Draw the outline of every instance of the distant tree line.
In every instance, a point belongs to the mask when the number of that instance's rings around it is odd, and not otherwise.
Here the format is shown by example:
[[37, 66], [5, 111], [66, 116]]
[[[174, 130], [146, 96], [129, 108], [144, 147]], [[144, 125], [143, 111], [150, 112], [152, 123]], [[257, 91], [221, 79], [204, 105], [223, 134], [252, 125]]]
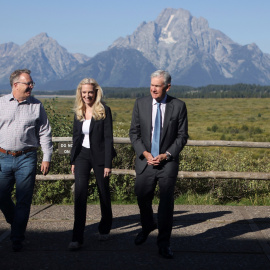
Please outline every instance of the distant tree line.
[[[230, 85], [210, 85], [201, 87], [181, 86], [172, 85], [170, 92], [170, 95], [174, 96], [178, 98], [265, 98], [270, 97], [270, 86], [263, 86], [252, 84], [244, 84], [240, 84]], [[149, 87], [133, 88], [125, 88], [107, 87], [103, 87], [104, 93], [107, 98], [136, 98], [144, 96], [149, 95]]]
[[[170, 96], [171, 95], [178, 98], [270, 98], [270, 86], [264, 86], [253, 84], [248, 84], [238, 83], [240, 84], [228, 85], [211, 85], [200, 87], [182, 86], [172, 85], [170, 92]], [[106, 98], [136, 98], [145, 96], [149, 94], [149, 87], [130, 88], [116, 87], [103, 87], [104, 94]], [[38, 90], [33, 93], [36, 95], [75, 95], [75, 90], [46, 91], [38, 91]]]

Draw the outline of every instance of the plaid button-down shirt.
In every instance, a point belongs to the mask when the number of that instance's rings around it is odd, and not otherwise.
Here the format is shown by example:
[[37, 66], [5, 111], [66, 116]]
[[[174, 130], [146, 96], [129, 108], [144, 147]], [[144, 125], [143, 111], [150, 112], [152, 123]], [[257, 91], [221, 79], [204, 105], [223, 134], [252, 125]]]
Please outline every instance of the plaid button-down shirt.
[[41, 146], [43, 153], [43, 161], [50, 161], [53, 149], [51, 131], [48, 119], [44, 108], [40, 101], [31, 96], [24, 101], [19, 103], [13, 96], [13, 93], [0, 97], [0, 147], [6, 150], [17, 151], [25, 150], [28, 148]]

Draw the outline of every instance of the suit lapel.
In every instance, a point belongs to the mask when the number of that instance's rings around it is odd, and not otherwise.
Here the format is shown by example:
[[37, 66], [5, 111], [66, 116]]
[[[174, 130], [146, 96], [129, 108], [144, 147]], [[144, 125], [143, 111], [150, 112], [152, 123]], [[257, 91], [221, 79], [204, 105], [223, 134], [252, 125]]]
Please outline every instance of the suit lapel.
[[77, 129], [81, 131], [79, 132], [82, 132], [82, 129], [83, 121], [80, 121], [76, 119], [76, 121]]
[[89, 133], [90, 135], [93, 130], [95, 123], [95, 121], [93, 117], [92, 118], [91, 120]]
[[149, 96], [149, 100], [148, 98], [147, 103], [145, 107], [145, 115], [146, 123], [145, 128], [147, 129], [146, 134], [148, 134], [148, 139], [150, 143], [151, 146], [151, 142], [152, 126], [152, 106], [153, 100], [151, 96]]
[[161, 138], [160, 142], [162, 145], [164, 138], [165, 140], [165, 135], [170, 121], [173, 110], [173, 104], [172, 104], [170, 96], [167, 96], [166, 105], [164, 120], [164, 122], [162, 130]]

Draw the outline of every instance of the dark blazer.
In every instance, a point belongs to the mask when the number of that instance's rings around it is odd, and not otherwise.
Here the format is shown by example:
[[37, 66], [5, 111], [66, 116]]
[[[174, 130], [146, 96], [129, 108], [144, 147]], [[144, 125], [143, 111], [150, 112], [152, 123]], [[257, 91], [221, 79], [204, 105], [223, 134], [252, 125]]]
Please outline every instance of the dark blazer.
[[[112, 160], [116, 155], [113, 145], [113, 133], [112, 118], [111, 111], [109, 107], [103, 104], [104, 105], [106, 117], [102, 120], [95, 120], [92, 118], [90, 126], [90, 131], [89, 135], [90, 139], [90, 151], [92, 156], [92, 160], [95, 165], [102, 165], [106, 168], [112, 168]], [[75, 160], [79, 153], [81, 149], [84, 136], [82, 133], [82, 127], [83, 121], [78, 121], [75, 114], [74, 118], [73, 131], [73, 145], [71, 151], [71, 155], [70, 160], [71, 164], [75, 164]]]
[[[179, 153], [182, 150], [186, 143], [188, 138], [188, 126], [186, 105], [183, 101], [167, 95], [165, 115], [163, 127], [160, 140], [160, 153], [165, 153], [167, 150], [172, 156], [172, 161], [164, 161], [162, 165], [168, 174], [168, 176], [176, 176], [178, 172]], [[141, 174], [147, 166], [147, 162], [143, 155], [144, 150], [151, 152], [151, 140], [152, 118], [152, 96], [147, 96], [136, 100], [134, 106], [131, 125], [129, 134], [130, 136], [131, 142], [136, 153], [135, 169], [137, 174]]]

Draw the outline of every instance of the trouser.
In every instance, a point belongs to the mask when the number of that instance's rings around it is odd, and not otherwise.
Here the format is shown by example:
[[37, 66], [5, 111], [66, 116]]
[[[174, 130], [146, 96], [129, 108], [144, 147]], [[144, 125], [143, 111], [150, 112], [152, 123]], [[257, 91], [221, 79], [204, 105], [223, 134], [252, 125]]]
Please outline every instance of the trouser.
[[82, 147], [82, 149], [75, 161], [75, 202], [74, 209], [75, 213], [73, 233], [72, 241], [74, 242], [77, 241], [82, 244], [84, 239], [84, 233], [86, 218], [87, 199], [88, 193], [88, 188], [90, 173], [91, 169], [93, 168], [97, 183], [100, 202], [101, 212], [101, 220], [99, 224], [98, 229], [100, 234], [107, 234], [110, 232], [112, 224], [112, 214], [110, 193], [109, 186], [109, 177], [104, 178], [104, 166], [100, 166], [94, 165], [93, 161], [91, 156], [90, 149]]
[[[13, 157], [13, 156], [2, 153], [0, 153], [0, 208], [4, 215], [7, 222], [11, 224], [11, 235], [10, 237], [12, 241], [23, 241], [25, 237], [24, 236], [28, 221], [29, 217], [35, 181], [37, 161], [37, 155], [36, 151], [32, 151], [34, 152], [29, 152], [17, 157]], [[13, 202], [11, 197], [14, 186], [16, 182], [16, 204]]]
[[152, 201], [154, 197], [154, 192], [158, 181], [159, 185], [160, 195], [160, 200], [158, 210], [158, 232], [157, 243], [159, 247], [168, 247], [170, 244], [170, 240], [173, 222], [174, 198], [174, 190], [176, 181], [176, 177], [168, 177], [166, 172], [160, 167], [147, 166], [143, 173], [136, 176], [135, 187], [135, 193], [137, 197], [138, 205], [139, 205], [142, 230], [148, 233], [154, 227], [155, 223], [153, 216]]

